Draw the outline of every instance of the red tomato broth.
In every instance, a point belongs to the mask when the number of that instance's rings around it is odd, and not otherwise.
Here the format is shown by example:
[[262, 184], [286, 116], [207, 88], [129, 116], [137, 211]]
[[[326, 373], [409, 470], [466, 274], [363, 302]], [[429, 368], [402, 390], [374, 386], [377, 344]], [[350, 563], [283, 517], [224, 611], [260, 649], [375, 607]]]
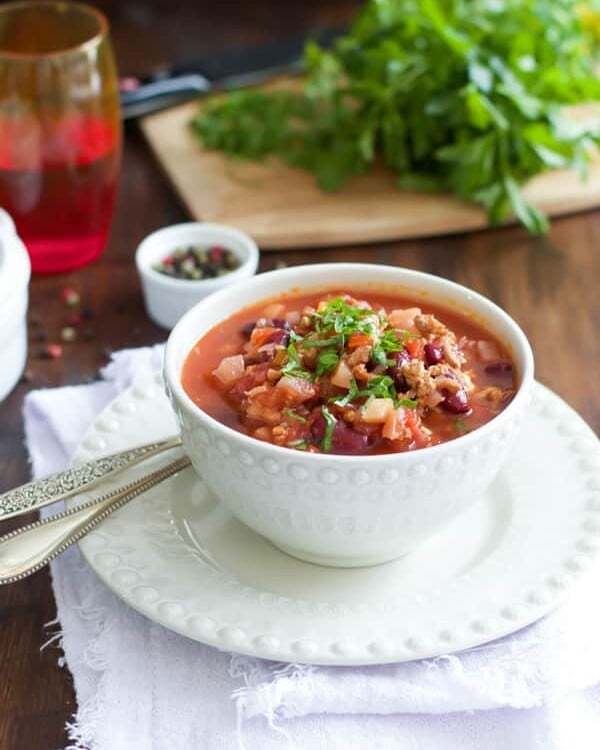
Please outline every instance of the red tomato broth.
[[[243, 331], [263, 316], [265, 308], [275, 303], [283, 305], [285, 309], [282, 315], [301, 310], [306, 306], [315, 306], [319, 300], [348, 294], [348, 290], [326, 289], [300, 294], [284, 294], [258, 302], [235, 313], [212, 328], [199, 339], [188, 355], [183, 365], [181, 379], [183, 388], [196, 405], [216, 420], [250, 437], [263, 423], [240, 414], [213, 373], [224, 358], [241, 353], [249, 338]], [[481, 324], [466, 315], [430, 301], [387, 292], [354, 290], [358, 300], [367, 300], [374, 309], [384, 308], [388, 313], [392, 310], [419, 307], [427, 314], [432, 314], [454, 332], [459, 341], [467, 341], [460, 347], [466, 358], [464, 369], [469, 372], [478, 391], [488, 388], [516, 389], [516, 369], [505, 346]], [[417, 439], [402, 448], [381, 438], [373, 441], [366, 450], [357, 451], [360, 455], [393, 453], [434, 445], [454, 439], [487, 423], [505, 407], [509, 399], [501, 405], [484, 399], [470, 400], [468, 413], [458, 414], [436, 409], [428, 410], [422, 422], [432, 433], [431, 440], [426, 443]], [[502, 364], [491, 373], [487, 369], [489, 364], [477, 357], [476, 345], [478, 341], [490, 342], [499, 353], [498, 361]], [[423, 357], [423, 344], [419, 341], [409, 343], [408, 347], [415, 356]], [[270, 363], [256, 365], [266, 371], [270, 367]], [[337, 453], [352, 453], [352, 451], [331, 451]], [[304, 432], [298, 427], [299, 434]]]

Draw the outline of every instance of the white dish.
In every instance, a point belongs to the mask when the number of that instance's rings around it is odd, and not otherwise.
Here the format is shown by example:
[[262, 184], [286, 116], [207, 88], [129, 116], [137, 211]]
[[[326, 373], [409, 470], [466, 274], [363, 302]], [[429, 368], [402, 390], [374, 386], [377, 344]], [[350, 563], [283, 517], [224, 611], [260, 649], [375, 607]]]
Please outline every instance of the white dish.
[[[447, 653], [487, 642], [529, 624], [551, 610], [597, 556], [600, 544], [599, 442], [588, 426], [556, 395], [536, 383], [533, 404], [510, 458], [483, 498], [410, 555], [388, 564], [358, 569], [334, 569], [303, 562], [286, 555], [232, 517], [190, 468], [124, 507], [80, 542], [83, 554], [102, 580], [131, 607], [174, 631], [220, 648], [277, 660], [342, 665], [390, 663]], [[175, 433], [177, 427], [158, 375], [136, 385], [109, 405], [87, 432], [75, 457], [81, 461]]]
[[[145, 303], [149, 317], [162, 328], [171, 329], [184, 314], [203, 298], [226, 286], [240, 282], [254, 275], [258, 267], [259, 251], [254, 241], [246, 234], [230, 226], [198, 222], [187, 222], [166, 227], [150, 234], [141, 242], [136, 251], [136, 265], [140, 276]], [[234, 252], [241, 262], [237, 269], [217, 278], [197, 280], [180, 279], [166, 276], [152, 267], [180, 246], [199, 245], [206, 247], [220, 245]]]
[[28, 285], [31, 273], [29, 256], [23, 243], [16, 234], [15, 226], [9, 215], [0, 208], [0, 348], [2, 352], [2, 365], [0, 369], [0, 402], [10, 392], [21, 376], [26, 362], [27, 344], [26, 317], [28, 302]]

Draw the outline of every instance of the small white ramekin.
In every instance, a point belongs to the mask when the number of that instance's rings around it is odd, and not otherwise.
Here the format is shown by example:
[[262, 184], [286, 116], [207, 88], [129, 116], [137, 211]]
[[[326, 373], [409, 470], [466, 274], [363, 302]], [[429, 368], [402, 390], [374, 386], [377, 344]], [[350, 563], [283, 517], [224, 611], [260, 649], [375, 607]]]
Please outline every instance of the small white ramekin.
[[[164, 368], [167, 391], [182, 429], [185, 450], [209, 488], [237, 518], [288, 553], [311, 562], [335, 566], [359, 566], [384, 562], [411, 551], [479, 498], [497, 474], [528, 411], [533, 380], [533, 354], [524, 333], [506, 313], [483, 296], [447, 280], [407, 269], [376, 265], [339, 263], [300, 266], [258, 275], [239, 289], [226, 289], [198, 305], [183, 318], [168, 337]], [[359, 294], [380, 290], [411, 298], [425, 306], [429, 300], [472, 317], [506, 344], [516, 366], [519, 387], [514, 398], [500, 414], [481, 427], [451, 441], [423, 449], [395, 454], [356, 456], [311, 453], [291, 450], [249, 437], [221, 423], [201, 410], [182, 388], [181, 373], [185, 359], [197, 340], [219, 322], [242, 308], [282, 293], [303, 293], [333, 286], [337, 289]]]
[[2, 365], [0, 369], [0, 402], [8, 395], [18, 381], [25, 366], [27, 351], [27, 337], [26, 320], [28, 301], [28, 285], [31, 273], [30, 261], [25, 246], [16, 233], [15, 226], [9, 215], [0, 208], [0, 346]]
[[[256, 244], [249, 236], [232, 227], [212, 223], [190, 222], [165, 227], [147, 236], [138, 247], [136, 253], [136, 265], [140, 276], [146, 308], [151, 319], [161, 327], [171, 329], [183, 315], [198, 302], [209, 294], [253, 276], [257, 270], [259, 254]], [[154, 265], [179, 248], [191, 245], [221, 246], [234, 252], [240, 260], [240, 267], [226, 274], [213, 279], [189, 280], [172, 278], [153, 269]]]

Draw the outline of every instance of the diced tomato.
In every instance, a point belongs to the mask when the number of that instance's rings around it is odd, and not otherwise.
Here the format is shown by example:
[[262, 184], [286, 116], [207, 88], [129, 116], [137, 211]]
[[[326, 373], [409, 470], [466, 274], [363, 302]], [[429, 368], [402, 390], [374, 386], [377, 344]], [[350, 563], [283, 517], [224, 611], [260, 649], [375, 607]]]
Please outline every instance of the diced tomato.
[[416, 359], [423, 360], [424, 356], [424, 342], [420, 339], [406, 339], [403, 343], [405, 348], [408, 352], [411, 358], [412, 359]]
[[246, 393], [257, 386], [263, 384], [266, 380], [266, 374], [271, 364], [267, 363], [256, 366], [254, 371], [245, 375], [239, 380], [235, 384], [228, 392], [231, 399], [234, 403], [238, 404], [243, 400]]
[[428, 431], [424, 430], [416, 410], [412, 409], [405, 409], [405, 424], [410, 430], [415, 440], [419, 445], [423, 445], [429, 443], [429, 436]]
[[252, 332], [250, 341], [253, 346], [257, 348], [261, 347], [263, 345], [279, 330], [273, 327], [267, 326], [260, 328], [255, 328]]
[[348, 339], [347, 346], [349, 350], [355, 349], [361, 346], [367, 346], [373, 344], [373, 337], [369, 334], [356, 332], [350, 335]]

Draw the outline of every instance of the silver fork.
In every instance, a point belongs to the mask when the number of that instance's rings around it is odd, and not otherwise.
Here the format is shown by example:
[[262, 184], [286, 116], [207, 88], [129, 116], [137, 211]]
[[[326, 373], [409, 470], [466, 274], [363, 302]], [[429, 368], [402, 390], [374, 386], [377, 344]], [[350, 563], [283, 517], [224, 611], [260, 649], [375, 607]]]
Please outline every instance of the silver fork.
[[63, 512], [27, 525], [0, 537], [0, 584], [13, 583], [39, 570], [119, 508], [144, 492], [189, 466], [191, 462], [187, 456], [182, 456], [153, 472], [101, 496]]

